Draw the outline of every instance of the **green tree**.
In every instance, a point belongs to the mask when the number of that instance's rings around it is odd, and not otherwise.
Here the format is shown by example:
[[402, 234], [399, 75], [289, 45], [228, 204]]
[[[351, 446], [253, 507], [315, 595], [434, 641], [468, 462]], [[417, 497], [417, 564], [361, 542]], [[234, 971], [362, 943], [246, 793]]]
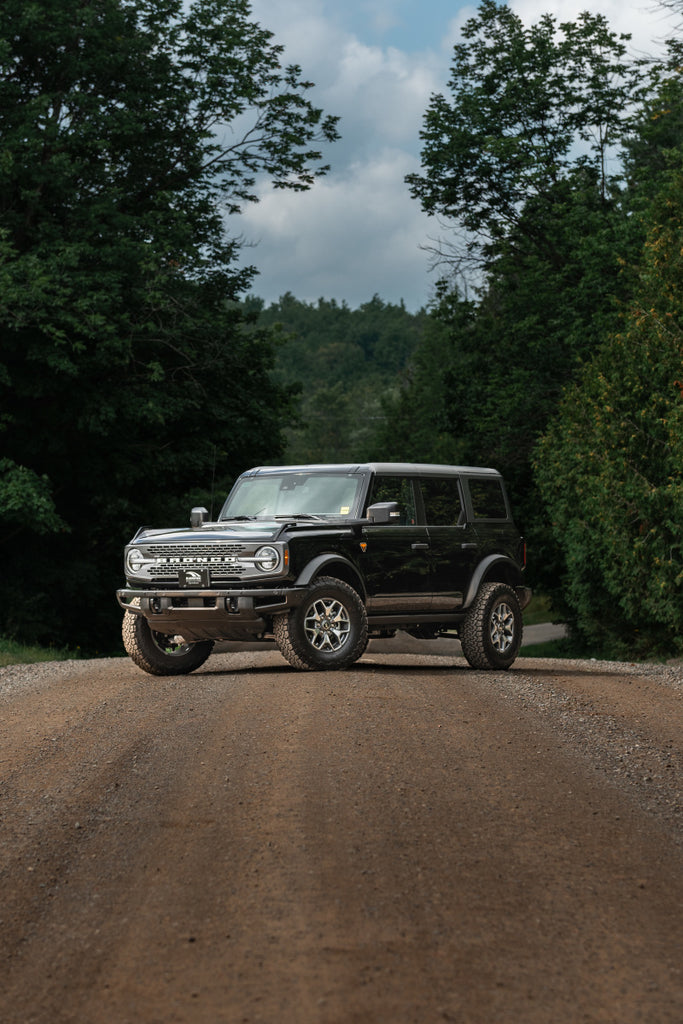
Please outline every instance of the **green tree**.
[[[465, 462], [466, 443], [452, 428], [451, 408], [453, 391], [457, 383], [451, 376], [451, 370], [456, 364], [464, 371], [461, 358], [475, 322], [475, 304], [460, 299], [456, 292], [447, 292], [442, 297], [442, 301], [426, 318], [418, 344], [408, 364], [392, 389], [384, 395], [383, 412], [375, 437], [376, 456], [391, 461], [411, 461], [456, 464]], [[476, 377], [470, 385], [476, 388]]]
[[683, 82], [681, 72], [683, 65], [683, 40], [671, 39], [667, 41], [667, 51], [663, 61], [655, 63], [649, 70], [653, 86], [634, 116], [632, 130], [624, 142], [624, 156], [626, 192], [625, 201], [633, 219], [641, 220], [643, 215], [647, 216], [650, 207], [660, 190], [673, 161], [675, 166], [683, 139]]
[[336, 138], [335, 121], [313, 106], [299, 68], [282, 66], [282, 52], [268, 32], [251, 20], [247, 0], [103, 0], [74, 7], [57, 0], [5, 0], [0, 9], [0, 440], [0, 520], [3, 524], [0, 630], [22, 636], [95, 646], [111, 644], [118, 615], [112, 591], [120, 578], [120, 546], [142, 520], [169, 524], [198, 484], [207, 483], [215, 467], [223, 484], [249, 463], [276, 456], [282, 445], [280, 426], [289, 409], [289, 392], [271, 378], [273, 355], [269, 335], [257, 331], [236, 300], [253, 277], [253, 268], [237, 270], [238, 243], [225, 232], [229, 217], [254, 198], [255, 177], [267, 173], [278, 188], [306, 189], [324, 169], [319, 146]]
[[[626, 38], [611, 32], [603, 16], [584, 13], [574, 22], [560, 23], [547, 14], [529, 29], [509, 7], [484, 0], [455, 48], [448, 95], [433, 96], [424, 119], [422, 173], [408, 177], [412, 193], [425, 209], [466, 236], [467, 244], [449, 255], [453, 273], [477, 267], [476, 303], [464, 302], [447, 282], [433, 312], [450, 334], [436, 385], [440, 417], [464, 461], [497, 466], [507, 475], [518, 520], [531, 542], [533, 583], [547, 586], [558, 570], [532, 471], [532, 454], [537, 440], [556, 409], [563, 388], [618, 323], [620, 304], [630, 299], [633, 280], [625, 270], [642, 245], [642, 228], [625, 201], [623, 167], [617, 149], [638, 121], [639, 108], [657, 84], [658, 72], [627, 60]], [[404, 404], [410, 408], [412, 397], [423, 403], [415, 418], [420, 419], [429, 391], [409, 384]]]
[[625, 320], [623, 331], [612, 336], [587, 364], [577, 382], [569, 388], [538, 449], [536, 467], [541, 490], [552, 521], [556, 541], [565, 556], [566, 570], [562, 582], [563, 598], [581, 636], [608, 653], [634, 656], [683, 650], [683, 550], [681, 528], [683, 521], [683, 324], [679, 299], [683, 284], [683, 173], [680, 168], [671, 174], [669, 186], [659, 196], [650, 215], [652, 225], [645, 245], [639, 293]]
[[[610, 156], [622, 140], [631, 121], [633, 103], [648, 84], [639, 65], [627, 60], [626, 42], [629, 37], [611, 32], [604, 17], [585, 12], [574, 22], [558, 23], [552, 15], [545, 15], [529, 29], [507, 5], [483, 0], [476, 15], [465, 24], [462, 43], [455, 45], [449, 84], [451, 99], [439, 93], [431, 98], [421, 133], [423, 173], [407, 176], [412, 194], [427, 212], [455, 222], [470, 235], [469, 251], [495, 259], [501, 240], [523, 252], [533, 249], [552, 261], [555, 257], [554, 226], [558, 184], [576, 176], [577, 167], [589, 169], [599, 196], [608, 199], [615, 182], [609, 172]], [[552, 224], [543, 224], [548, 214]], [[533, 206], [535, 217], [527, 216]]]

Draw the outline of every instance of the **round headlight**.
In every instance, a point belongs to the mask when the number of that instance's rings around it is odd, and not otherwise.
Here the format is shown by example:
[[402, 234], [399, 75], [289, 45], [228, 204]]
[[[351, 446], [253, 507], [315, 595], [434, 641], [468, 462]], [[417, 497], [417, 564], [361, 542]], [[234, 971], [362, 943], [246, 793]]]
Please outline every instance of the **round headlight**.
[[131, 548], [128, 552], [126, 558], [126, 566], [128, 571], [133, 575], [137, 575], [145, 563], [145, 559], [141, 551], [135, 548]]
[[280, 559], [278, 550], [272, 546], [267, 545], [258, 549], [255, 554], [254, 559], [255, 564], [258, 569], [264, 572], [272, 572], [278, 567]]

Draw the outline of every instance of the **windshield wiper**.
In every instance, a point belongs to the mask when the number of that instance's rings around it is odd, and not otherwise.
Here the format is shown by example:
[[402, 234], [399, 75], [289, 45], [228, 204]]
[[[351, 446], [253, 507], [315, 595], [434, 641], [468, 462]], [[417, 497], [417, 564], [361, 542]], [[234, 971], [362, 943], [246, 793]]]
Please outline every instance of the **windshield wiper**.
[[293, 513], [291, 514], [278, 514], [271, 517], [274, 519], [297, 520], [322, 520], [326, 517], [318, 514], [308, 513]]

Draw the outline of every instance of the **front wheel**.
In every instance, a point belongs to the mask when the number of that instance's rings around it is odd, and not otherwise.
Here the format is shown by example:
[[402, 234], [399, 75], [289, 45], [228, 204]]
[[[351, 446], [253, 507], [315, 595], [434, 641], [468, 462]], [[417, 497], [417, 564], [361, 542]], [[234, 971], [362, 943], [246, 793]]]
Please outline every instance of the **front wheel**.
[[495, 669], [508, 669], [516, 658], [521, 645], [523, 626], [520, 605], [514, 590], [503, 583], [489, 583], [482, 586], [460, 630], [460, 638], [463, 654], [472, 668]]
[[280, 652], [294, 668], [306, 670], [324, 670], [345, 668], [356, 661], [365, 651], [368, 638], [366, 611], [363, 602], [355, 590], [343, 581], [329, 577], [321, 577], [312, 584], [303, 602], [288, 614], [276, 616], [272, 630]]
[[213, 647], [213, 641], [201, 641], [187, 644], [182, 637], [168, 635], [152, 630], [147, 619], [143, 616], [126, 611], [123, 618], [122, 633], [125, 650], [138, 667], [153, 675], [166, 676], [186, 674], [200, 667], [210, 655]]

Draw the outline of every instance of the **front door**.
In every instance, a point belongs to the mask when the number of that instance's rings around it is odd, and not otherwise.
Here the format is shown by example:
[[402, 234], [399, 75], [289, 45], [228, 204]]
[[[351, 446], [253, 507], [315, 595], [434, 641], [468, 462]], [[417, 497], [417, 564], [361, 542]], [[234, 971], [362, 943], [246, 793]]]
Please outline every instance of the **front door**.
[[411, 478], [398, 476], [377, 476], [373, 481], [367, 505], [395, 500], [399, 507], [399, 517], [389, 525], [369, 524], [363, 528], [363, 542], [366, 546], [363, 556], [367, 589], [367, 607], [369, 615], [414, 613], [419, 614], [429, 612], [431, 607], [431, 570], [428, 532], [426, 526], [417, 524], [416, 499], [414, 483]]

